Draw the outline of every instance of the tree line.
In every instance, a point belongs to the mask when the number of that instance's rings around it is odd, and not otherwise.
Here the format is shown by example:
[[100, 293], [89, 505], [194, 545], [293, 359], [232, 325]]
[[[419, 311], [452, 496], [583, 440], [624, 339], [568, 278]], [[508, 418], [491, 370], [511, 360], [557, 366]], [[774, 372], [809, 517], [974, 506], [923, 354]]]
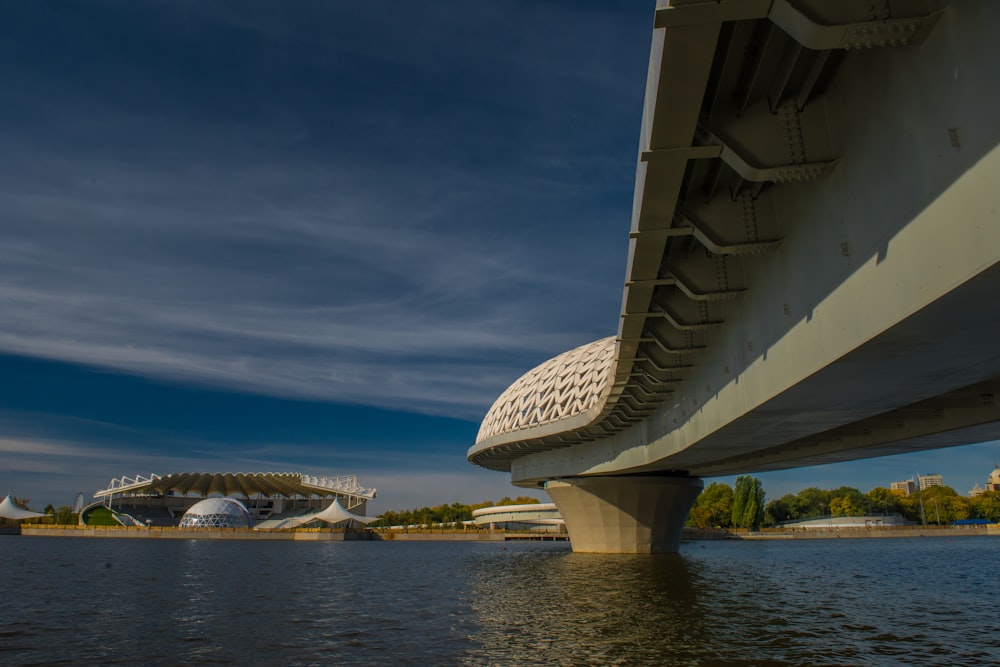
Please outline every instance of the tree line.
[[784, 521], [818, 518], [826, 516], [850, 516], [898, 514], [909, 520], [919, 524], [946, 525], [958, 520], [979, 519], [1000, 522], [1000, 493], [986, 492], [973, 498], [960, 495], [950, 486], [933, 486], [908, 496], [884, 487], [877, 487], [866, 493], [847, 487], [826, 491], [815, 488], [805, 489], [794, 495], [788, 494], [768, 504], [767, 511], [776, 523]]
[[736, 478], [735, 489], [724, 483], [710, 483], [697, 498], [687, 520], [687, 525], [704, 528], [743, 528], [756, 529], [762, 526], [775, 526], [785, 522], [832, 517], [897, 514], [918, 524], [943, 525], [966, 519], [984, 519], [995, 523], [1000, 522], [1000, 493], [989, 491], [973, 498], [962, 496], [949, 486], [934, 486], [909, 496], [879, 486], [864, 494], [854, 487], [843, 486], [835, 489], [806, 488], [795, 494], [788, 494], [765, 503], [763, 490], [758, 479], [748, 476]]
[[449, 524], [472, 520], [472, 512], [477, 509], [488, 507], [527, 504], [535, 504], [540, 502], [536, 497], [520, 496], [516, 498], [505, 497], [496, 502], [486, 501], [470, 505], [456, 502], [451, 504], [444, 504], [431, 507], [425, 507], [409, 510], [387, 511], [379, 515], [378, 519], [369, 525], [373, 527], [406, 526], [432, 526], [436, 524]]

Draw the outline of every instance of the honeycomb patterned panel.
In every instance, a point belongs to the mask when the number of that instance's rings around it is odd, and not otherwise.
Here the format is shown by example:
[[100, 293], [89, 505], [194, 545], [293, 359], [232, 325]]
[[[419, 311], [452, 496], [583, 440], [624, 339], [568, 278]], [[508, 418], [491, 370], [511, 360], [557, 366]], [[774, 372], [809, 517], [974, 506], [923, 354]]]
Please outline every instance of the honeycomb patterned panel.
[[477, 443], [498, 435], [547, 424], [576, 416], [586, 412], [599, 403], [610, 381], [614, 364], [615, 336], [596, 341], [561, 354], [538, 366], [515, 381], [495, 402], [483, 420], [477, 436]]

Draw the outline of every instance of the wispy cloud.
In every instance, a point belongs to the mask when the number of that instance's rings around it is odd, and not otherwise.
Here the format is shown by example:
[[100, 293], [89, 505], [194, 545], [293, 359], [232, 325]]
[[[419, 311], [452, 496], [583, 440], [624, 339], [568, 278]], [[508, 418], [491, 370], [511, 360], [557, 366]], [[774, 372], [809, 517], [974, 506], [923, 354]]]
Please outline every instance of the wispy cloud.
[[56, 441], [50, 440], [28, 439], [0, 438], [0, 452], [6, 456], [15, 456], [19, 455], [43, 458], [52, 456], [65, 457], [100, 458], [108, 458], [121, 454], [109, 449], [98, 448], [69, 441]]
[[[476, 419], [511, 379], [547, 357], [614, 330], [625, 249], [631, 175], [633, 126], [619, 127], [616, 96], [641, 94], [641, 71], [624, 78], [609, 35], [596, 45], [553, 25], [567, 18], [541, 7], [522, 35], [497, 35], [517, 48], [498, 49], [475, 43], [469, 32], [486, 35], [482, 16], [438, 16], [452, 26], [443, 43], [417, 35], [422, 51], [372, 49], [369, 40], [323, 38], [295, 15], [273, 20], [187, 7], [173, 15], [174, 21], [206, 21], [205, 27], [229, 25], [263, 34], [257, 66], [236, 70], [230, 61], [177, 81], [175, 63], [159, 66], [141, 49], [132, 63], [81, 60], [78, 66], [99, 81], [92, 89], [69, 82], [63, 69], [13, 68], [10, 98], [33, 122], [0, 125], [0, 210], [5, 242], [0, 248], [0, 350], [91, 364], [241, 390], [360, 403]], [[163, 79], [163, 87], [145, 91], [162, 104], [120, 96], [101, 77], [138, 81], [142, 74]], [[282, 86], [286, 97], [202, 86], [228, 74], [249, 86], [261, 82]], [[598, 12], [568, 17], [585, 34], [606, 33]], [[506, 6], [482, 10], [505, 26], [523, 7]], [[343, 73], [345, 62], [372, 70], [365, 86]], [[451, 47], [486, 69], [485, 75], [456, 62]], [[362, 12], [350, 17], [363, 27], [376, 18]], [[571, 138], [566, 136], [568, 119], [581, 125]], [[331, 48], [339, 53], [337, 63], [321, 58]], [[290, 43], [304, 34], [305, 44], [293, 53]], [[400, 67], [414, 79], [400, 82]]]
[[[0, 354], [73, 362], [180, 385], [388, 410], [410, 415], [416, 428], [440, 429], [441, 438], [379, 440], [377, 433], [332, 437], [327, 414], [310, 413], [312, 436], [240, 432], [248, 418], [232, 408], [231, 423], [188, 423], [170, 402], [201, 400], [164, 391], [150, 393], [159, 402], [115, 410], [115, 398], [138, 387], [128, 381], [100, 384], [109, 396], [76, 410], [73, 393], [97, 386], [78, 371], [46, 367], [53, 384], [76, 378], [60, 399], [25, 400], [0, 412], [0, 435], [8, 444], [1, 472], [65, 488], [133, 470], [174, 471], [214, 465], [343, 471], [345, 466], [386, 476], [386, 483], [432, 495], [440, 488], [473, 492], [464, 476], [507, 488], [506, 477], [469, 468], [463, 456], [478, 420], [500, 392], [520, 374], [557, 353], [609, 334], [617, 324], [651, 16], [649, 8], [583, 2], [569, 12], [556, 4], [510, 0], [474, 6], [458, 0], [430, 5], [402, 4], [391, 10], [363, 3], [72, 3], [59, 12], [33, 2], [5, 7], [0, 29], [0, 156]], [[425, 423], [426, 414], [454, 418], [448, 425]]]
[[106, 485], [114, 476], [184, 471], [205, 469], [205, 459], [123, 447], [114, 448], [79, 440], [55, 440], [40, 438], [2, 438], [0, 442], [0, 454], [3, 458], [3, 465], [0, 471], [0, 488], [3, 492], [26, 493], [43, 497], [43, 502], [57, 502], [68, 494], [83, 491], [87, 497]]

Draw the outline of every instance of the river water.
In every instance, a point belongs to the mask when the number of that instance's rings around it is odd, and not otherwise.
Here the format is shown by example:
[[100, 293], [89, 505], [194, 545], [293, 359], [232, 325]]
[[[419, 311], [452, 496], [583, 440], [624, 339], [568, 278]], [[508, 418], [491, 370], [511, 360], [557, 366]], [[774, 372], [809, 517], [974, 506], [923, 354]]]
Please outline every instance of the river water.
[[686, 543], [676, 556], [603, 556], [572, 553], [566, 543], [274, 542], [115, 540], [0, 536], [0, 665], [976, 665], [1000, 665], [1000, 538], [990, 537]]

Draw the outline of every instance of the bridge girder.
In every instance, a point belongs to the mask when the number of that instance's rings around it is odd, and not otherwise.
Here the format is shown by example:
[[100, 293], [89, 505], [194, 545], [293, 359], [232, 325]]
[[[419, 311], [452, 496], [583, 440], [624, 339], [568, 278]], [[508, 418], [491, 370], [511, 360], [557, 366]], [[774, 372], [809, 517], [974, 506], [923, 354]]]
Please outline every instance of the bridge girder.
[[674, 0], [657, 6], [638, 162], [626, 282], [614, 360], [601, 408], [558, 429], [529, 427], [484, 439], [469, 451], [471, 462], [512, 473], [515, 483], [530, 485], [559, 477], [668, 471], [707, 475], [784, 468], [950, 444], [999, 433], [1000, 414], [983, 402], [1000, 374], [1000, 358], [990, 347], [1000, 326], [997, 269], [1000, 245], [997, 191], [999, 129], [986, 110], [999, 102], [991, 86], [1000, 76], [1000, 54], [984, 26], [996, 25], [1000, 12], [988, 2], [805, 0], [727, 0], [711, 3]]

